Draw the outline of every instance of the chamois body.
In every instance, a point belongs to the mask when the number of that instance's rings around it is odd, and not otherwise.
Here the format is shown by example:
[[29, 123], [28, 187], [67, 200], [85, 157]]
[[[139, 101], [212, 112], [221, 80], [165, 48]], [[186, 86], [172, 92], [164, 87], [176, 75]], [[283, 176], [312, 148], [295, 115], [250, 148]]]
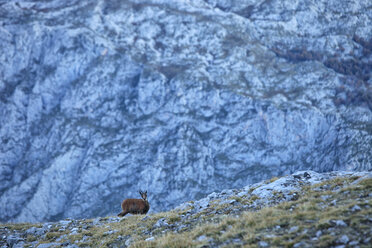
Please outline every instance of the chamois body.
[[123, 211], [122, 212], [117, 215], [121, 217], [122, 217], [129, 213], [134, 214], [146, 214], [149, 210], [150, 206], [148, 201], [147, 198], [147, 191], [145, 192], [139, 191], [141, 192], [139, 192], [142, 198], [143, 199], [126, 199], [122, 202], [121, 206]]

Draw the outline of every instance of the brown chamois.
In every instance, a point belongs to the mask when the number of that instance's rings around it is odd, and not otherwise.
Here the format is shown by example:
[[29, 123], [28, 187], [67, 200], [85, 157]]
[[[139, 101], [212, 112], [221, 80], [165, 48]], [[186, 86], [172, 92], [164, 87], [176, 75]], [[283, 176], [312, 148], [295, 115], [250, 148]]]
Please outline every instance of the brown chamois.
[[139, 190], [140, 196], [141, 194], [142, 199], [126, 199], [122, 202], [121, 206], [123, 210], [122, 212], [117, 215], [120, 217], [122, 217], [129, 213], [134, 214], [146, 214], [149, 210], [150, 206], [148, 201], [147, 198], [147, 191], [144, 192], [140, 191]]

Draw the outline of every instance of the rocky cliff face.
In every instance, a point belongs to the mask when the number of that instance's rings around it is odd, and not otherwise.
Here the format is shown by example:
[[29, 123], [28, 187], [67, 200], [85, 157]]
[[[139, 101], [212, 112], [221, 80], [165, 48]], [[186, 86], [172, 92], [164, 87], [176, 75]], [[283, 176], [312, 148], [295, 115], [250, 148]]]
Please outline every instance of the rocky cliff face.
[[119, 213], [121, 199], [136, 196], [139, 188], [148, 190], [152, 211], [164, 210], [191, 199], [197, 199], [213, 191], [238, 187], [277, 175], [289, 174], [300, 169], [311, 169], [317, 171], [344, 170], [371, 170], [372, 152], [372, 72], [372, 6], [369, 0], [301, 1], [277, 0], [219, 1], [107, 0], [106, 1], [0, 1], [0, 221], [39, 221], [100, 216]]

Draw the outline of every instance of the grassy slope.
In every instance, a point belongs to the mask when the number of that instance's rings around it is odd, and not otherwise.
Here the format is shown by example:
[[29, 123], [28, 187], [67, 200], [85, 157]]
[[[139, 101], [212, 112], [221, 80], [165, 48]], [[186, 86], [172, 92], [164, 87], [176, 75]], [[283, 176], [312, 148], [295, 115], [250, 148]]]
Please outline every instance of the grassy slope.
[[[256, 201], [258, 197], [234, 197], [233, 201], [241, 203], [234, 209], [229, 203], [221, 204], [216, 200], [214, 204], [199, 212], [191, 214], [189, 209], [178, 211], [172, 211], [143, 216], [130, 216], [122, 219], [118, 222], [110, 222], [109, 217], [101, 219], [100, 223], [93, 224], [95, 220], [84, 220], [76, 221], [71, 224], [78, 228], [77, 234], [71, 236], [69, 227], [62, 231], [58, 226], [53, 226], [42, 238], [31, 235], [23, 235], [25, 240], [30, 243], [32, 247], [37, 245], [35, 240], [41, 243], [60, 242], [74, 243], [81, 247], [122, 247], [129, 238], [132, 247], [236, 247], [257, 247], [261, 246], [300, 247], [327, 247], [345, 244], [345, 238], [349, 246], [371, 247], [372, 225], [372, 179], [366, 179], [355, 184], [351, 183], [359, 178], [357, 177], [338, 178], [312, 186], [304, 186], [297, 200], [281, 203], [255, 211], [249, 211], [238, 206], [246, 206]], [[0, 227], [17, 230], [24, 230], [36, 225], [28, 224], [5, 224]], [[162, 219], [165, 225], [155, 225]], [[155, 238], [150, 241], [144, 240], [151, 237]], [[274, 197], [281, 198], [280, 193]]]

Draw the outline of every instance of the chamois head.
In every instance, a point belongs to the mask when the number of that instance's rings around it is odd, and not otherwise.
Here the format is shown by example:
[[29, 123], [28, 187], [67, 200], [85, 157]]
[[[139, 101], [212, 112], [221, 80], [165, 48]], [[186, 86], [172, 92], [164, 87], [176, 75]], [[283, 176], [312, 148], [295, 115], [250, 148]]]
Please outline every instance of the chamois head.
[[149, 210], [150, 206], [148, 201], [147, 198], [147, 191], [143, 192], [140, 190], [139, 192], [142, 198], [143, 199], [126, 199], [122, 202], [121, 206], [123, 210], [118, 216], [122, 217], [129, 213], [134, 214], [146, 214]]
[[147, 202], [147, 191], [143, 192], [140, 190], [139, 193], [145, 202], [146, 200]]

